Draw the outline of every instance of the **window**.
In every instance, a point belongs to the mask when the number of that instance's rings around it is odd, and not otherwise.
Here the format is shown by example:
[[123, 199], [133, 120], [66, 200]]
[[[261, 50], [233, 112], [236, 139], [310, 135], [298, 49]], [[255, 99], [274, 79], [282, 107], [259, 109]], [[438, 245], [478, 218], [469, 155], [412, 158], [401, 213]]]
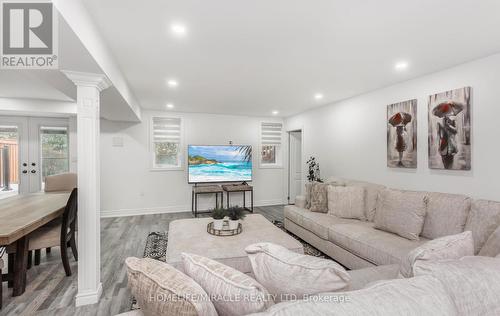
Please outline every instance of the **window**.
[[281, 167], [282, 137], [282, 123], [267, 123], [263, 122], [261, 125], [261, 136], [260, 159], [260, 166], [265, 168], [266, 167]]
[[163, 117], [153, 117], [152, 122], [152, 142], [151, 146], [153, 163], [153, 169], [180, 169], [182, 165], [181, 153], [182, 147], [181, 118]]
[[42, 180], [47, 176], [69, 172], [69, 146], [68, 131], [67, 127], [42, 127], [40, 129], [41, 159]]

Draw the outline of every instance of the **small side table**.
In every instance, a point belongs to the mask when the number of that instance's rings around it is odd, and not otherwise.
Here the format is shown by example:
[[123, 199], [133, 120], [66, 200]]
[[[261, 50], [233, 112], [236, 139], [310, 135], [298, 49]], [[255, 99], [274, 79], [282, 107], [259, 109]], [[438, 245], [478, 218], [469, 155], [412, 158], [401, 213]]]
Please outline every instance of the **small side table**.
[[[243, 194], [243, 208], [253, 213], [253, 206], [254, 202], [253, 195], [253, 186], [246, 184], [238, 184], [236, 185], [223, 185], [222, 188], [226, 193], [227, 201], [227, 206], [229, 209], [230, 203], [230, 193], [238, 192], [242, 192]], [[247, 208], [246, 205], [246, 192], [250, 192], [251, 198], [251, 208]]]
[[201, 213], [207, 213], [211, 212], [209, 210], [201, 212], [198, 212], [198, 195], [203, 194], [215, 194], [216, 200], [216, 208], [220, 207], [219, 206], [218, 199], [220, 193], [221, 204], [220, 204], [222, 208], [223, 206], [223, 189], [218, 185], [211, 185], [209, 186], [193, 186], [192, 189], [192, 212], [195, 217], [196, 217]]

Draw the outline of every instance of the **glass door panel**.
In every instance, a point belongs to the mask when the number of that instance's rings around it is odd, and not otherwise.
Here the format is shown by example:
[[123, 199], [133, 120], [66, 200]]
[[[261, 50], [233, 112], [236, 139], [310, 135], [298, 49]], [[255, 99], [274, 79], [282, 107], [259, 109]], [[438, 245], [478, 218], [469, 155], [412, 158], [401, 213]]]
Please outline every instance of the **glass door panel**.
[[19, 132], [17, 126], [0, 125], [0, 199], [3, 198], [18, 194], [19, 190], [20, 177], [19, 176]]
[[69, 172], [69, 142], [68, 127], [59, 127], [41, 126], [39, 131], [40, 135], [40, 154], [41, 152], [40, 160], [42, 183], [42, 190], [44, 186], [46, 176]]

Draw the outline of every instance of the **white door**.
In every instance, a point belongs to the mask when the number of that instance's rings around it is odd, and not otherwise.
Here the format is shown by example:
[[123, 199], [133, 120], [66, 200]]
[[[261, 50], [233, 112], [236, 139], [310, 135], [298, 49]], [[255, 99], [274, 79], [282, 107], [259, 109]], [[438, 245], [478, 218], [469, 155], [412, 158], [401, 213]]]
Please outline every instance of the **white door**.
[[0, 120], [0, 179], [0, 198], [4, 198], [12, 195], [37, 192], [43, 190], [45, 176], [69, 171], [69, 134], [68, 119], [52, 118], [20, 117], [12, 117], [2, 116]]
[[289, 133], [289, 197], [289, 204], [295, 204], [295, 197], [302, 194], [303, 175], [302, 174], [302, 131], [293, 131]]

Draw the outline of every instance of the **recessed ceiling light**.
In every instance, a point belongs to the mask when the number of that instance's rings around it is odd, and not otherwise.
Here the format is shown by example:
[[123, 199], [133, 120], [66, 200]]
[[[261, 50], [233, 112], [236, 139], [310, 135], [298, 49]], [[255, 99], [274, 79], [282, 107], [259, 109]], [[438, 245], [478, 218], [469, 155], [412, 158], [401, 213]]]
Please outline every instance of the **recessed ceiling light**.
[[404, 61], [400, 61], [395, 64], [394, 68], [399, 71], [407, 69], [409, 65], [408, 62]]
[[271, 114], [275, 115], [279, 114], [279, 111], [275, 110], [271, 112], [273, 113]]
[[180, 37], [184, 36], [187, 32], [187, 29], [185, 25], [183, 24], [177, 23], [173, 23], [171, 26], [171, 30], [173, 34], [179, 37]]
[[172, 88], [174, 88], [178, 86], [178, 82], [175, 80], [172, 79], [167, 81], [167, 85]]
[[166, 108], [171, 109], [175, 108], [173, 107], [175, 106], [171, 103], [167, 103], [166, 106]]
[[324, 98], [323, 94], [319, 93], [318, 93], [314, 95], [315, 100], [320, 100]]

